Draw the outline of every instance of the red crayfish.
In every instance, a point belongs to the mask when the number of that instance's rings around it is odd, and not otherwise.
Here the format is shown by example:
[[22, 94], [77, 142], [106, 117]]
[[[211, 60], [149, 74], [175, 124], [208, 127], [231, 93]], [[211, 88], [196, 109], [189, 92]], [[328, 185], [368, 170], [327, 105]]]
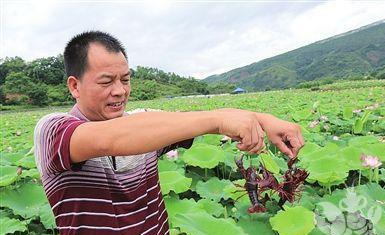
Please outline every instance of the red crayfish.
[[273, 191], [278, 193], [280, 199], [278, 203], [281, 208], [283, 204], [287, 201], [291, 202], [291, 203], [295, 201], [296, 196], [299, 196], [299, 187], [305, 180], [308, 177], [309, 173], [302, 169], [295, 167], [294, 164], [296, 162], [297, 158], [290, 159], [287, 164], [288, 165], [288, 169], [283, 176], [283, 182], [279, 183], [275, 176], [270, 172], [261, 164], [259, 171], [263, 175], [259, 175], [255, 167], [250, 165], [246, 170], [243, 165], [243, 160], [244, 154], [239, 159], [235, 159], [235, 162], [238, 168], [246, 182], [243, 187], [245, 188], [250, 199], [252, 206], [248, 210], [249, 213], [265, 212], [266, 210], [265, 204], [269, 197], [266, 193], [262, 199], [262, 193], [269, 189]]

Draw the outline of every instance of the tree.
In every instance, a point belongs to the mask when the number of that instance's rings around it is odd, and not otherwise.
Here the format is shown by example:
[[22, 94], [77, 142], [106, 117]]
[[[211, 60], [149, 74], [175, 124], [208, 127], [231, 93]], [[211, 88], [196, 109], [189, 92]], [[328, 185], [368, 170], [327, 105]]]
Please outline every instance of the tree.
[[385, 79], [385, 71], [383, 72], [381, 72], [376, 75], [376, 78], [379, 79]]
[[2, 85], [5, 81], [6, 78], [9, 73], [14, 72], [21, 72], [25, 69], [26, 65], [25, 61], [21, 58], [16, 56], [17, 57], [7, 57], [3, 60], [2, 58], [0, 61], [0, 85]]
[[55, 85], [61, 84], [65, 82], [64, 61], [62, 54], [55, 57], [41, 58], [37, 59], [29, 63], [26, 69], [26, 74], [30, 77], [37, 81], [42, 82], [46, 84]]
[[7, 94], [14, 94], [16, 93], [21, 94], [25, 94], [28, 90], [33, 84], [30, 77], [26, 76], [23, 72], [10, 72], [5, 79], [4, 88], [4, 93]]
[[41, 106], [48, 104], [47, 87], [45, 84], [39, 83], [41, 84], [33, 84], [29, 89], [27, 92], [27, 94], [30, 100], [31, 104]]
[[6, 99], [3, 87], [4, 86], [0, 85], [0, 104], [5, 104]]

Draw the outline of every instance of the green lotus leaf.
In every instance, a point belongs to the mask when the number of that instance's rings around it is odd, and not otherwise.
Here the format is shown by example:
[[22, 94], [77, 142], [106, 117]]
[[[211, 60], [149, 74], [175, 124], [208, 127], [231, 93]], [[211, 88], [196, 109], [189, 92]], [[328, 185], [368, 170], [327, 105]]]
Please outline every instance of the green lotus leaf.
[[0, 165], [17, 165], [16, 162], [24, 157], [24, 153], [23, 152], [11, 153], [2, 152], [1, 154], [0, 161]]
[[36, 179], [40, 179], [40, 174], [38, 170], [36, 169], [30, 169], [28, 170], [22, 170], [22, 172], [21, 177], [23, 178], [30, 177]]
[[174, 224], [174, 219], [176, 214], [193, 213], [201, 212], [205, 212], [205, 210], [200, 207], [193, 199], [187, 199], [179, 200], [178, 198], [170, 197], [165, 197], [164, 200], [167, 211], [169, 218], [171, 224]]
[[215, 218], [210, 215], [206, 213], [188, 213], [184, 214], [176, 214], [174, 221], [176, 227], [179, 227], [181, 232], [185, 232], [188, 235], [235, 235], [233, 234], [242, 235], [246, 235], [242, 228], [237, 226], [234, 220], [231, 219]]
[[170, 235], [177, 235], [181, 234], [180, 230], [173, 228], [168, 231], [170, 231]]
[[246, 193], [247, 193], [244, 187], [243, 187], [246, 181], [243, 179], [240, 180], [234, 181], [233, 180], [232, 184], [229, 184], [223, 188], [224, 196], [226, 198], [230, 198], [234, 200], [238, 199], [240, 197]]
[[310, 174], [308, 178], [310, 180], [315, 180], [324, 185], [329, 185], [338, 184], [345, 180], [348, 175], [349, 168], [346, 164], [344, 160], [340, 159], [336, 154], [324, 158], [311, 161], [311, 163], [306, 169]]
[[362, 185], [355, 187], [355, 189], [359, 194], [364, 196], [365, 198], [369, 198], [374, 202], [384, 205], [384, 210], [385, 208], [385, 193], [384, 188], [380, 186], [381, 185], [375, 183], [371, 183], [371, 184]]
[[165, 171], [159, 173], [160, 182], [163, 195], [164, 194], [168, 194], [171, 190], [175, 192], [175, 193], [179, 193], [187, 191], [190, 187], [192, 180], [193, 179], [187, 178], [177, 171]]
[[237, 167], [235, 163], [234, 156], [236, 156], [236, 153], [230, 150], [224, 150], [225, 157], [224, 162], [225, 165], [230, 167], [232, 169], [230, 170], [236, 171], [237, 169]]
[[295, 206], [297, 207], [288, 208], [284, 211], [280, 211], [273, 217], [269, 219], [273, 229], [277, 231], [281, 235], [306, 235], [314, 229], [315, 225], [315, 216], [313, 212], [301, 206]]
[[3, 208], [5, 209], [0, 209], [0, 218], [5, 217], [12, 217], [13, 214], [11, 209], [7, 208]]
[[35, 159], [33, 155], [30, 155], [26, 156], [15, 162], [16, 165], [31, 169], [36, 167]]
[[321, 147], [318, 145], [314, 143], [310, 142], [308, 143], [306, 143], [300, 150], [298, 154], [298, 158], [300, 159], [304, 156], [315, 151], [320, 149]]
[[312, 161], [317, 161], [323, 159], [328, 159], [332, 155], [333, 155], [337, 152], [338, 152], [340, 147], [337, 145], [329, 142], [325, 147], [319, 149], [311, 152], [305, 155], [302, 155], [300, 159], [301, 161], [301, 166], [307, 167]]
[[328, 234], [323, 232], [317, 227], [313, 229], [309, 234], [310, 235], [324, 235]]
[[247, 234], [252, 235], [260, 234], [267, 235], [275, 235], [275, 233], [272, 229], [270, 224], [265, 222], [266, 221], [255, 220], [257, 219], [250, 220], [252, 219], [248, 218], [244, 217], [246, 218], [241, 218], [237, 223], [237, 225], [241, 227]]
[[311, 180], [318, 181], [321, 185], [325, 186], [338, 185], [344, 182], [348, 175], [348, 172], [340, 172], [330, 171], [328, 172], [314, 172], [310, 173], [309, 177], [309, 182], [313, 182]]
[[292, 116], [293, 120], [298, 122], [299, 121], [304, 120], [308, 120], [312, 115], [311, 111], [307, 109], [303, 109], [303, 110], [296, 111], [296, 112], [292, 114]]
[[189, 149], [185, 151], [183, 155], [182, 156], [183, 161], [187, 164], [193, 166], [197, 166], [203, 168], [209, 168], [209, 169], [213, 168], [219, 164], [219, 162], [224, 162], [225, 157], [225, 153], [224, 152], [220, 147], [201, 143], [197, 143]]
[[0, 166], [0, 186], [6, 186], [10, 185], [17, 180], [18, 177], [17, 172], [17, 168], [19, 167], [13, 166]]
[[201, 175], [196, 172], [192, 171], [189, 171], [185, 173], [185, 175], [187, 178], [191, 178], [192, 180], [191, 187], [190, 185], [190, 190], [195, 191], [196, 191], [196, 185], [199, 181], [203, 180], [204, 176]]
[[206, 136], [205, 134], [201, 140], [201, 142], [207, 144], [217, 146], [221, 143], [221, 139], [224, 137], [222, 135], [212, 134], [206, 134]]
[[50, 205], [48, 203], [46, 204], [40, 208], [39, 213], [40, 220], [42, 224], [43, 224], [46, 229], [55, 229], [56, 227], [55, 218]]
[[24, 218], [31, 218], [38, 215], [41, 206], [48, 203], [43, 187], [37, 184], [32, 182], [27, 182], [29, 183], [22, 184], [19, 188], [15, 189], [5, 188], [0, 189], [0, 207], [7, 207], [12, 209], [14, 214], [22, 216]]
[[197, 202], [198, 206], [205, 210], [208, 213], [213, 216], [218, 217], [222, 214], [223, 214], [225, 209], [224, 208], [222, 205], [209, 199], [202, 199]]
[[343, 112], [343, 117], [345, 120], [349, 120], [349, 119], [353, 118], [353, 108], [351, 107], [344, 107]]
[[375, 143], [373, 144], [366, 144], [362, 145], [363, 152], [367, 153], [365, 154], [376, 156], [380, 158], [382, 160], [380, 161], [385, 161], [385, 144], [383, 143]]
[[264, 165], [267, 170], [275, 174], [278, 174], [280, 171], [280, 169], [278, 165], [273, 159], [270, 155], [262, 153], [262, 154], [259, 155], [259, 162], [263, 165]]
[[7, 217], [1, 217], [0, 220], [0, 234], [12, 234], [18, 231], [19, 232], [23, 232], [27, 230], [26, 224], [21, 221], [20, 220]]
[[214, 176], [216, 175], [213, 169], [204, 169], [197, 167], [193, 167], [189, 166], [185, 173], [185, 176], [192, 179], [192, 183], [190, 188], [192, 191], [196, 191], [196, 184], [200, 181], [204, 181], [212, 177], [216, 177]]
[[280, 170], [284, 172], [287, 171], [288, 167], [287, 165], [287, 161], [283, 158], [269, 155], [271, 156], [271, 157], [276, 163], [280, 169]]
[[378, 138], [374, 136], [368, 135], [370, 136], [366, 136], [354, 137], [350, 139], [349, 140], [348, 144], [353, 146], [357, 146], [360, 147], [364, 144], [369, 144], [378, 143]]
[[232, 184], [231, 181], [227, 180], [220, 180], [216, 177], [211, 177], [208, 181], [204, 182], [203, 181], [199, 181], [196, 186], [196, 192], [203, 198], [211, 199], [212, 200], [216, 202], [219, 202], [221, 198], [227, 199], [225, 194], [223, 190], [228, 185]]
[[164, 159], [162, 160], [158, 160], [158, 170], [159, 172], [168, 171], [177, 171], [183, 174], [185, 170], [182, 168], [177, 164], [173, 161], [167, 160], [168, 159]]
[[325, 136], [322, 135], [318, 133], [314, 133], [306, 134], [304, 132], [304, 138], [308, 141], [316, 143], [323, 143], [321, 142], [325, 141]]
[[248, 195], [246, 193], [245, 195], [241, 197], [236, 200], [234, 205], [236, 209], [236, 211], [234, 215], [237, 218], [247, 217], [248, 219], [250, 216], [249, 212], [248, 214], [248, 210], [251, 206], [251, 203]]
[[348, 146], [348, 147], [342, 149], [337, 153], [337, 157], [344, 160], [348, 165], [350, 169], [350, 170], [354, 170], [363, 169], [361, 160], [360, 159], [361, 153], [362, 155], [362, 150], [356, 147], [352, 146]]

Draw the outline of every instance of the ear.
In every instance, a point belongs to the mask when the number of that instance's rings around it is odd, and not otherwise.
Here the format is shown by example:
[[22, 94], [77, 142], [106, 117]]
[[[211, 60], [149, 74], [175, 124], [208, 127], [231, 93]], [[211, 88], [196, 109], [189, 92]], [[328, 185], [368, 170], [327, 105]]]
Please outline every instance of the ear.
[[78, 99], [79, 97], [79, 91], [80, 83], [81, 81], [75, 77], [73, 76], [69, 76], [67, 79], [67, 85], [70, 92], [73, 98]]

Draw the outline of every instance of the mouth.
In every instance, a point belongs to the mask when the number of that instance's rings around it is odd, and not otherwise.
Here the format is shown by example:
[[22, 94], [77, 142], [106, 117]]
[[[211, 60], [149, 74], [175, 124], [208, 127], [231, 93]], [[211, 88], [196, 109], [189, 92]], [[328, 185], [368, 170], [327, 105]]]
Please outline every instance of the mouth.
[[123, 107], [125, 102], [123, 101], [119, 102], [108, 103], [107, 106], [112, 108], [116, 110], [117, 110]]

